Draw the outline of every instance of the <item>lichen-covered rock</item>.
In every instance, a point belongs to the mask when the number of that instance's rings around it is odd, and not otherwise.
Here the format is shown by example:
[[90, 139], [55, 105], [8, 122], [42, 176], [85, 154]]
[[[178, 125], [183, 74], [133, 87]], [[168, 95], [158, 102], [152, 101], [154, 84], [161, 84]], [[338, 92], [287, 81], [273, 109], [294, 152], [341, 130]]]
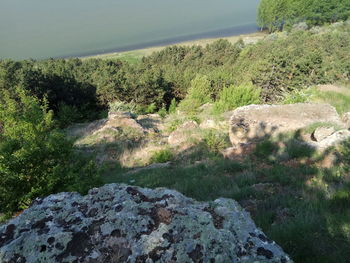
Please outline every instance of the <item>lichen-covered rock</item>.
[[275, 242], [267, 238], [255, 225], [248, 214], [235, 201], [227, 199], [219, 199], [211, 203], [197, 202], [182, 195], [175, 191], [164, 189], [146, 189], [118, 184], [112, 184], [96, 189], [92, 189], [87, 196], [82, 196], [76, 193], [63, 193], [50, 196], [44, 199], [36, 200], [34, 204], [15, 219], [0, 227], [0, 262], [151, 262], [275, 262], [281, 263], [292, 262], [289, 258]]

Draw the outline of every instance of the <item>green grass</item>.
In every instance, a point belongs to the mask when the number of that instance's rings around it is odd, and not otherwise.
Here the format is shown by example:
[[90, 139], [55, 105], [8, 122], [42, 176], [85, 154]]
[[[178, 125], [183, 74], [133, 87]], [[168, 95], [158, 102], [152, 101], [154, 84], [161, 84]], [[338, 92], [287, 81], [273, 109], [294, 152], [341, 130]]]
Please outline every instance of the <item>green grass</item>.
[[[257, 225], [272, 239], [276, 241], [291, 256], [295, 262], [311, 263], [316, 262], [346, 262], [350, 255], [350, 186], [347, 182], [350, 178], [350, 171], [347, 154], [350, 150], [350, 143], [337, 153], [344, 156], [344, 166], [340, 165], [331, 169], [324, 169], [315, 164], [305, 164], [298, 161], [307, 158], [313, 158], [314, 152], [292, 144], [293, 135], [283, 137], [285, 146], [281, 150], [275, 140], [262, 142], [258, 147], [255, 153], [249, 156], [242, 162], [222, 159], [203, 141], [188, 152], [183, 152], [174, 157], [173, 165], [166, 168], [140, 171], [134, 174], [125, 174], [125, 170], [120, 167], [108, 171], [109, 175], [104, 178], [106, 183], [116, 182], [136, 185], [149, 188], [164, 187], [177, 190], [189, 197], [202, 201], [211, 201], [221, 197], [232, 198], [244, 204], [248, 200], [256, 204], [256, 208], [252, 212], [252, 216]], [[282, 162], [276, 156], [286, 151], [287, 156]], [[259, 190], [258, 184], [268, 185], [267, 189]], [[291, 167], [287, 164], [289, 160], [294, 160], [296, 164]], [[199, 163], [194, 164], [196, 160], [206, 160]]]
[[291, 92], [287, 93], [282, 102], [282, 104], [289, 104], [309, 102], [327, 103], [335, 107], [338, 113], [342, 114], [350, 111], [350, 89], [346, 86], [350, 84], [342, 84], [337, 90], [333, 91], [323, 91], [319, 90], [315, 87], [302, 89], [300, 90], [295, 90]]
[[336, 92], [329, 91], [325, 92], [317, 92], [315, 98], [315, 100], [320, 100], [326, 103], [328, 103], [335, 107], [338, 113], [341, 114], [345, 113], [350, 111], [350, 96], [345, 94], [343, 94]]
[[174, 157], [172, 151], [169, 149], [164, 149], [159, 151], [158, 151], [154, 153], [150, 159], [150, 162], [153, 163], [165, 163], [172, 160]]

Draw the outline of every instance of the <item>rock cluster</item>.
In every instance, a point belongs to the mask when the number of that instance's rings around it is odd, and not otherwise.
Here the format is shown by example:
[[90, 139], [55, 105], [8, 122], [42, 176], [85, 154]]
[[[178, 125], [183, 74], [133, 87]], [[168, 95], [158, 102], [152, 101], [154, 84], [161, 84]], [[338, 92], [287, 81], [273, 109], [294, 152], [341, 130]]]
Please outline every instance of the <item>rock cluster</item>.
[[119, 184], [112, 184], [90, 190], [89, 195], [83, 196], [76, 193], [62, 193], [36, 200], [32, 206], [15, 219], [0, 227], [0, 262], [134, 262], [271, 262], [286, 263], [292, 261], [275, 242], [271, 240], [255, 226], [248, 213], [243, 210], [235, 201], [228, 199], [219, 199], [211, 203], [197, 202], [182, 195], [175, 191], [164, 189], [146, 189]]

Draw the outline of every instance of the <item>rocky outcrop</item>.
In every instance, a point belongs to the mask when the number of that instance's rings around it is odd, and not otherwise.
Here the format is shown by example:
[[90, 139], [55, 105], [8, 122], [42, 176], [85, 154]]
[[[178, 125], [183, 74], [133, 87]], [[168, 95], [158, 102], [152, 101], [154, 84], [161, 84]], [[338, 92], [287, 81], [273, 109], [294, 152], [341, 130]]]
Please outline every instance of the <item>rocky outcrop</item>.
[[137, 122], [149, 133], [158, 133], [163, 130], [164, 130], [165, 127], [164, 126], [163, 121], [160, 115], [158, 114], [148, 114], [146, 115], [141, 115], [137, 117]]
[[141, 133], [145, 131], [143, 127], [132, 117], [131, 113], [127, 112], [109, 112], [108, 117], [108, 119], [106, 123], [102, 129], [116, 128], [121, 127], [126, 127], [137, 130], [137, 131], [141, 132]]
[[194, 121], [187, 121], [181, 125], [174, 131], [169, 135], [168, 139], [168, 143], [172, 146], [178, 146], [185, 143], [185, 142], [189, 140], [189, 138], [196, 139], [200, 139], [200, 137], [195, 131], [198, 129], [199, 125]]
[[138, 121], [134, 119], [131, 113], [127, 112], [109, 112], [108, 117], [109, 118], [94, 121], [90, 123], [86, 124], [77, 124], [67, 129], [67, 135], [71, 137], [81, 137], [94, 135], [105, 132], [107, 130], [114, 130], [120, 128], [126, 128], [133, 129], [138, 132], [143, 133], [147, 130], [138, 122]]
[[279, 133], [294, 131], [305, 127], [317, 122], [320, 123], [331, 123], [343, 127], [344, 125], [334, 107], [327, 104], [320, 104], [298, 103], [300, 104], [282, 105], [251, 105], [239, 108], [234, 111], [230, 120], [230, 139], [233, 145], [237, 145], [257, 141], [267, 137], [273, 136]]
[[117, 184], [112, 184], [96, 189], [92, 189], [87, 196], [82, 196], [76, 193], [62, 193], [50, 196], [44, 199], [36, 200], [32, 206], [15, 219], [0, 227], [0, 262], [134, 262], [271, 262], [286, 263], [291, 261], [278, 245], [257, 229], [250, 217], [235, 201], [227, 199], [218, 199], [211, 203], [197, 202], [182, 195], [175, 191], [164, 189], [157, 189], [153, 190]]

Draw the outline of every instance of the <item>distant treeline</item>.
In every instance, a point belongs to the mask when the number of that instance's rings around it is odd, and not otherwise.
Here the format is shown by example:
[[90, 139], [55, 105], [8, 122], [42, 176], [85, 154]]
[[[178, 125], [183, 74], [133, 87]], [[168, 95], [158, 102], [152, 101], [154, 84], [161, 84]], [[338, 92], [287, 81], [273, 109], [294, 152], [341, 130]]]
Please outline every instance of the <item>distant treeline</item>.
[[283, 29], [283, 28], [292, 26], [294, 24], [301, 22], [306, 22], [309, 26], [322, 25], [326, 23], [333, 23], [337, 21], [346, 20], [350, 18], [350, 0], [261, 0], [258, 12], [258, 25], [263, 28], [267, 28], [270, 32]]
[[285, 93], [294, 89], [317, 84], [350, 80], [350, 27], [348, 23], [307, 31], [295, 31], [278, 35], [271, 35], [265, 40], [253, 45], [245, 45], [242, 41], [232, 44], [224, 40], [219, 40], [205, 47], [196, 46], [188, 47], [172, 46], [145, 58], [136, 65], [116, 60], [86, 59], [53, 59], [41, 61], [14, 61], [6, 60], [0, 61], [0, 92], [5, 90], [13, 92], [16, 87], [20, 86], [39, 99], [46, 98], [50, 109], [54, 111], [55, 117], [64, 126], [72, 121], [81, 121], [98, 118], [98, 113], [107, 108], [112, 101], [132, 102], [139, 106], [141, 112], [152, 104], [154, 110], [167, 109], [173, 99], [180, 101], [185, 97], [191, 85], [191, 81], [199, 75], [206, 77], [210, 84], [209, 94], [214, 102], [222, 89], [231, 85], [252, 84], [261, 90], [261, 101], [270, 102], [279, 100]]

